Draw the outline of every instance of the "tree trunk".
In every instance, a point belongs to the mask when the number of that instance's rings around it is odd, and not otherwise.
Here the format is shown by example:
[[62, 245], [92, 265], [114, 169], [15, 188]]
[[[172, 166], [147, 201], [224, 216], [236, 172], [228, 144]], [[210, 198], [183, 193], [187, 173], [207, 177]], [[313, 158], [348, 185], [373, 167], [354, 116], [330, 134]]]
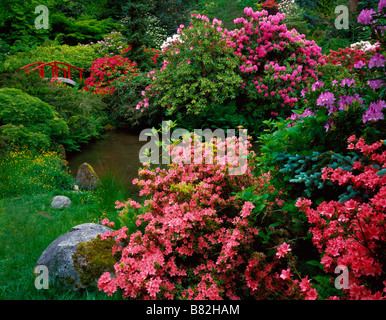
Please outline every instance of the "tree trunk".
[[349, 0], [349, 8], [352, 13], [356, 13], [357, 11], [358, 4], [358, 0]]

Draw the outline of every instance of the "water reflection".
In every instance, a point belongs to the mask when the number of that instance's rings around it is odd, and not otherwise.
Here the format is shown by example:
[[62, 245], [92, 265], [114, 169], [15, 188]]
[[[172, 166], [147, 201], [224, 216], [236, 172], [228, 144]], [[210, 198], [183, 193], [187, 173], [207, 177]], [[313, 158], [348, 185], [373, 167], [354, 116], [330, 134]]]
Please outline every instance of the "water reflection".
[[102, 176], [107, 171], [120, 175], [122, 180], [130, 189], [132, 184], [132, 180], [138, 176], [138, 170], [141, 165], [139, 158], [139, 152], [141, 148], [147, 142], [139, 141], [139, 135], [127, 131], [119, 130], [110, 132], [105, 138], [90, 143], [84, 146], [80, 152], [69, 152], [67, 155], [70, 170], [74, 177], [76, 176], [79, 166], [85, 162], [89, 163], [94, 169], [98, 176]]

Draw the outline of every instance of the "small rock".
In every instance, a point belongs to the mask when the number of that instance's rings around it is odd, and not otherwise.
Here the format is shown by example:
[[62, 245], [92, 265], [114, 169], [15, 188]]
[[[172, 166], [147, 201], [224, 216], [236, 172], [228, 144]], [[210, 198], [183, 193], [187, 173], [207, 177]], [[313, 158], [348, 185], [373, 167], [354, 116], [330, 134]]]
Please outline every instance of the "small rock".
[[100, 180], [99, 179], [97, 175], [91, 165], [87, 163], [83, 163], [83, 164], [79, 166], [76, 178], [76, 181], [79, 187], [87, 188], [88, 189], [92, 189], [96, 188]]
[[71, 205], [71, 201], [68, 197], [60, 195], [54, 197], [51, 203], [51, 207], [52, 207], [55, 209], [69, 208]]

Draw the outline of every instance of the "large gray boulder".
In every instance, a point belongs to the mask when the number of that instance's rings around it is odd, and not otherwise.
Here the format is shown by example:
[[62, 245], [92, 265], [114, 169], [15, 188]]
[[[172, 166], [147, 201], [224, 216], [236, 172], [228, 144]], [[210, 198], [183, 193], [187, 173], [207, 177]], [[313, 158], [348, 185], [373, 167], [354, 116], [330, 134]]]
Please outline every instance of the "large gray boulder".
[[73, 289], [80, 288], [80, 281], [78, 273], [74, 268], [72, 256], [76, 251], [80, 243], [90, 241], [98, 235], [113, 230], [105, 226], [93, 223], [83, 223], [85, 224], [78, 225], [72, 228], [71, 231], [55, 239], [43, 252], [36, 263], [35, 267], [42, 265], [47, 267], [49, 272], [49, 282], [58, 282], [72, 285]]

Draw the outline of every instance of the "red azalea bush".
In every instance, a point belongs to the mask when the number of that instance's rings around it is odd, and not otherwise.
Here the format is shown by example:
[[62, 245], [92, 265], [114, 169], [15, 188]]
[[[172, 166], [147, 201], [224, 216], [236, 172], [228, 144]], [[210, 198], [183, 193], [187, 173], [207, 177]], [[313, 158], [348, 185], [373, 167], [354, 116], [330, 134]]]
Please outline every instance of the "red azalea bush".
[[386, 260], [386, 232], [385, 228], [386, 210], [386, 152], [383, 140], [367, 146], [363, 138], [357, 139], [354, 135], [348, 139], [350, 143], [347, 149], [354, 149], [360, 151], [365, 157], [360, 161], [354, 161], [351, 171], [340, 169], [324, 168], [322, 178], [332, 181], [344, 186], [351, 186], [355, 190], [360, 191], [360, 195], [343, 203], [335, 201], [323, 202], [315, 210], [311, 208], [311, 201], [306, 199], [299, 199], [296, 205], [306, 213], [308, 220], [312, 225], [310, 231], [313, 235], [312, 241], [322, 255], [321, 262], [326, 272], [333, 272], [337, 266], [346, 266], [349, 271], [349, 289], [344, 289], [347, 299], [386, 299], [386, 278], [385, 274]]
[[[311, 287], [308, 279], [294, 280], [289, 267], [283, 258], [292, 249], [285, 243], [281, 244], [275, 257], [268, 259], [264, 253], [256, 251], [258, 245], [257, 238], [258, 230], [254, 222], [254, 204], [236, 197], [234, 193], [255, 185], [257, 192], [272, 192], [271, 187], [266, 187], [269, 180], [269, 175], [254, 177], [251, 172], [253, 165], [247, 165], [245, 174], [239, 175], [228, 175], [227, 170], [235, 164], [234, 158], [228, 156], [228, 163], [220, 164], [216, 155], [213, 164], [186, 164], [173, 162], [167, 169], [152, 169], [147, 165], [139, 171], [139, 178], [132, 182], [141, 187], [140, 195], [148, 197], [143, 206], [132, 200], [119, 204], [117, 208], [123, 208], [120, 216], [137, 216], [136, 224], [142, 229], [130, 235], [126, 226], [116, 231], [103, 234], [102, 239], [113, 237], [118, 245], [113, 248], [114, 252], [121, 251], [121, 260], [114, 266], [115, 274], [105, 273], [99, 278], [98, 288], [111, 295], [118, 289], [123, 290], [123, 296], [140, 299], [237, 299], [249, 297], [260, 298], [301, 298], [316, 299], [317, 292]], [[172, 148], [172, 154], [183, 161], [188, 156], [198, 156], [188, 148], [178, 147]], [[234, 155], [238, 156], [241, 145], [250, 148], [249, 140], [236, 139], [234, 145]], [[214, 150], [220, 150], [225, 144], [217, 143]], [[226, 145], [230, 148], [230, 138], [226, 138]], [[266, 203], [267, 207], [271, 207], [272, 203]]]
[[379, 50], [379, 46], [374, 49], [366, 51], [358, 49], [347, 47], [345, 48], [340, 48], [336, 51], [331, 50], [328, 55], [322, 56], [327, 63], [331, 63], [335, 65], [339, 64], [347, 68], [352, 70], [357, 62], [362, 62], [367, 65], [371, 57]]
[[138, 70], [136, 67], [136, 63], [126, 58], [124, 58], [120, 55], [116, 55], [112, 57], [107, 56], [95, 60], [90, 68], [91, 74], [85, 81], [85, 85], [84, 90], [93, 92], [97, 94], [104, 95], [111, 95], [115, 89], [113, 85], [114, 81], [121, 81], [134, 76], [138, 76]]
[[244, 12], [248, 18], [238, 18], [234, 21], [240, 28], [232, 31], [225, 31], [229, 38], [229, 45], [233, 47], [236, 55], [241, 56], [243, 63], [239, 68], [242, 75], [244, 92], [249, 100], [253, 100], [251, 109], [258, 107], [262, 109], [267, 108], [270, 112], [279, 110], [272, 110], [272, 106], [280, 105], [284, 109], [290, 110], [300, 97], [300, 92], [308, 81], [316, 81], [319, 75], [316, 66], [324, 63], [321, 53], [321, 48], [312, 41], [305, 40], [305, 35], [298, 34], [295, 30], [289, 31], [283, 21], [285, 14], [268, 15], [266, 10], [255, 12], [250, 8], [245, 8]]

